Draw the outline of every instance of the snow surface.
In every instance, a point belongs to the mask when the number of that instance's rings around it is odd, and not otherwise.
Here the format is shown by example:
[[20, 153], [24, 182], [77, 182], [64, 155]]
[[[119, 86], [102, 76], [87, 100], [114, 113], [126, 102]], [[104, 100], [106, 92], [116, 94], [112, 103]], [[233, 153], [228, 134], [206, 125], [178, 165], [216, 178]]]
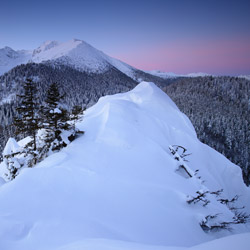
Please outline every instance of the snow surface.
[[5, 180], [1, 177], [0, 178], [0, 185], [1, 187], [4, 183], [5, 185]]
[[[249, 234], [241, 234], [209, 242], [214, 239], [233, 234], [228, 231], [207, 234], [200, 228], [199, 223], [207, 214], [220, 214], [220, 218], [226, 222], [234, 215], [227, 207], [218, 202], [214, 196], [209, 197], [211, 203], [204, 207], [200, 204], [190, 205], [186, 202], [188, 196], [194, 196], [197, 190], [207, 190], [214, 191], [223, 188], [225, 197], [233, 198], [236, 194], [240, 196], [237, 206], [246, 205], [245, 211], [250, 211], [250, 189], [245, 186], [242, 180], [240, 168], [229, 161], [223, 156], [197, 139], [195, 131], [191, 123], [185, 115], [181, 113], [169, 97], [152, 83], [143, 82], [130, 92], [100, 98], [99, 102], [87, 110], [83, 121], [76, 124], [80, 130], [84, 130], [85, 134], [58, 153], [54, 153], [34, 168], [26, 168], [12, 181], [0, 186], [0, 249], [9, 250], [59, 249], [63, 250], [84, 249], [88, 250], [127, 249], [158, 249], [175, 250], [190, 247], [204, 250], [229, 249], [237, 244], [237, 249], [246, 249], [249, 245]], [[188, 149], [191, 154], [188, 158], [189, 162], [184, 163], [192, 173], [198, 168], [201, 180], [195, 177], [187, 178], [178, 171], [179, 162], [175, 160], [169, 149], [170, 145], [180, 145]], [[250, 231], [249, 225], [233, 226], [233, 233], [244, 233]], [[206, 245], [195, 246], [202, 243]]]
[[192, 247], [188, 248], [184, 247], [170, 247], [150, 245], [145, 245], [136, 243], [119, 241], [102, 239], [94, 239], [86, 240], [67, 245], [56, 249], [57, 250], [225, 250], [223, 249], [230, 250], [249, 250], [250, 236], [249, 232], [244, 234], [232, 235], [233, 236], [226, 237], [205, 243]]
[[57, 41], [46, 41], [40, 46], [36, 49], [32, 51], [15, 51], [8, 47], [0, 49], [0, 75], [6, 72], [16, 66], [21, 64], [25, 64], [29, 62], [33, 62], [38, 63], [49, 61], [57, 62], [68, 65], [72, 66], [80, 70], [90, 72], [97, 72], [101, 73], [104, 72], [112, 66], [116, 68], [125, 74], [133, 78], [134, 78], [134, 68], [114, 58], [108, 56], [102, 52], [96, 49], [87, 43], [81, 40], [75, 39], [62, 43]]

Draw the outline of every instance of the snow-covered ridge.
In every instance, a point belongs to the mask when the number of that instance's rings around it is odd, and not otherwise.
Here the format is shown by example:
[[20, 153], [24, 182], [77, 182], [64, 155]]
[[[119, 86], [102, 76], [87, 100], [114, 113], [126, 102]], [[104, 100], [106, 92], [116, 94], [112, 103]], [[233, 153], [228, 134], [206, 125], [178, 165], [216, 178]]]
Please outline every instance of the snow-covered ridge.
[[[73, 142], [63, 150], [50, 156], [33, 168], [24, 169], [15, 180], [0, 187], [0, 249], [10, 250], [23, 249], [28, 250], [61, 249], [94, 249], [158, 249], [150, 245], [159, 246], [160, 249], [171, 249], [169, 246], [188, 247], [203, 243], [222, 236], [231, 235], [228, 231], [206, 234], [198, 224], [208, 215], [220, 214], [216, 222], [227, 221], [234, 216], [232, 212], [213, 195], [207, 195], [210, 202], [205, 208], [202, 204], [187, 204], [187, 197], [196, 196], [196, 192], [224, 190], [223, 197], [233, 198], [236, 194], [241, 197], [236, 206], [246, 205], [246, 211], [250, 210], [250, 190], [243, 184], [240, 168], [233, 164], [216, 151], [198, 141], [193, 126], [186, 116], [182, 114], [168, 96], [152, 83], [143, 82], [130, 92], [100, 98], [99, 102], [87, 110], [83, 121], [77, 124], [79, 129], [85, 131], [84, 135]], [[188, 162], [184, 162], [177, 154], [172, 154], [170, 148], [174, 145], [181, 145], [189, 151]], [[234, 233], [250, 231], [245, 225], [234, 225]], [[192, 177], [184, 175], [180, 168], [184, 163]], [[200, 179], [193, 174], [198, 168]], [[18, 149], [17, 144], [8, 148]], [[213, 244], [207, 243], [210, 248]], [[203, 249], [198, 247], [193, 249]]]
[[43, 43], [43, 44], [33, 51], [32, 57], [35, 57], [35, 55], [48, 50], [53, 48], [59, 45], [60, 43], [56, 41], [47, 41]]
[[145, 71], [145, 72], [153, 75], [156, 76], [166, 79], [170, 78], [185, 77], [200, 77], [211, 76], [211, 74], [204, 73], [200, 72], [195, 73], [183, 74], [178, 74], [171, 72], [163, 72], [159, 70], [152, 70], [150, 71]]
[[242, 78], [246, 78], [244, 79], [250, 80], [250, 75], [241, 75], [238, 77]]
[[96, 49], [87, 43], [81, 40], [75, 39], [62, 43], [57, 41], [46, 41], [40, 46], [36, 49], [32, 51], [15, 51], [8, 47], [6, 47], [0, 50], [0, 74], [4, 73], [16, 66], [21, 64], [25, 64], [31, 62], [39, 63], [48, 61], [57, 62], [64, 64], [69, 65], [80, 70], [91, 72], [104, 72], [112, 66], [116, 68], [125, 74], [133, 78], [134, 76], [133, 72], [135, 69], [127, 64], [108, 56], [102, 52]]

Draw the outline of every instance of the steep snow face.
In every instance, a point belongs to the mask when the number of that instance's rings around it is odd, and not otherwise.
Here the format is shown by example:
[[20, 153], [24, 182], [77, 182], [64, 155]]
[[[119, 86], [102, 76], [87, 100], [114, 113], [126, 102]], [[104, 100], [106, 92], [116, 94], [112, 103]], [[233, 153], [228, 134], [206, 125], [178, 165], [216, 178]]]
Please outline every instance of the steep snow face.
[[[143, 82], [130, 92], [101, 98], [98, 103], [86, 111], [84, 120], [76, 125], [86, 133], [73, 142], [65, 149], [48, 157], [34, 168], [24, 169], [16, 179], [0, 187], [0, 249], [10, 250], [23, 249], [27, 250], [52, 249], [83, 249], [82, 245], [88, 249], [147, 249], [172, 249], [168, 246], [188, 247], [203, 243], [221, 236], [230, 235], [228, 231], [217, 233], [205, 233], [198, 224], [208, 215], [220, 214], [215, 222], [231, 220], [233, 213], [226, 206], [218, 202], [216, 195], [207, 195], [210, 202], [205, 208], [202, 203], [187, 205], [188, 196], [197, 196], [196, 192], [224, 190], [222, 197], [232, 199], [236, 194], [240, 196], [237, 206], [246, 205], [246, 211], [250, 211], [250, 192], [241, 179], [241, 170], [216, 151], [198, 141], [193, 126], [186, 116], [180, 112], [170, 98], [152, 83]], [[169, 146], [178, 145], [185, 147], [191, 155], [186, 157], [189, 162], [185, 162], [176, 154], [172, 155]], [[235, 233], [250, 231], [245, 225], [235, 225], [233, 228]], [[180, 168], [180, 164], [186, 167], [192, 177], [186, 175]], [[197, 178], [194, 173], [198, 168], [201, 179]], [[161, 245], [165, 247], [150, 247], [150, 245]]]
[[98, 73], [98, 72], [102, 73], [112, 66], [116, 68], [125, 74], [133, 78], [134, 76], [134, 68], [118, 60], [113, 58], [106, 55], [102, 52], [96, 49], [87, 43], [81, 40], [75, 39], [62, 43], [55, 41], [46, 41], [40, 46], [36, 49], [32, 51], [15, 51], [10, 48], [6, 47], [0, 50], [0, 74], [1, 74], [20, 64], [30, 62], [40, 63], [42, 62], [51, 61], [56, 63], [60, 63], [68, 65], [83, 71]]

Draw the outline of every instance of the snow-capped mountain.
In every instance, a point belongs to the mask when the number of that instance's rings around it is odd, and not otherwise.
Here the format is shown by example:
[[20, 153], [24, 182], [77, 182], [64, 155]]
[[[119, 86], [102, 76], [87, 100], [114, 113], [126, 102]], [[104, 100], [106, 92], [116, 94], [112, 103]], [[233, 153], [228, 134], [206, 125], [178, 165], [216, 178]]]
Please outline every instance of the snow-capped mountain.
[[81, 40], [74, 39], [67, 42], [62, 43], [55, 41], [48, 41], [44, 43], [36, 49], [32, 51], [15, 51], [8, 47], [0, 50], [0, 74], [4, 73], [16, 66], [21, 64], [25, 64], [29, 62], [41, 63], [49, 61], [53, 63], [57, 63], [71, 66], [79, 70], [95, 73], [102, 73], [112, 66], [120, 71], [133, 78], [134, 76], [134, 72], [136, 69], [116, 59], [110, 57], [106, 55], [102, 52], [96, 49], [87, 43]]
[[[106, 71], [111, 67], [113, 67], [130, 77], [136, 80], [141, 77], [137, 75], [139, 70], [117, 59], [111, 57], [93, 47], [84, 41], [77, 39], [73, 39], [67, 42], [49, 41], [45, 42], [36, 49], [27, 51], [28, 50], [16, 51], [8, 47], [0, 49], [0, 75], [21, 64], [26, 64], [29, 62], [41, 63], [46, 62], [67, 65], [79, 70], [94, 73], [102, 73]], [[181, 77], [190, 77], [207, 76], [210, 74], [202, 73], [193, 73], [185, 75], [180, 75], [169, 72], [168, 73], [155, 70], [151, 71], [143, 71], [147, 74], [165, 79]]]
[[178, 74], [171, 72], [163, 72], [159, 70], [152, 70], [150, 71], [145, 71], [145, 72], [153, 75], [156, 76], [166, 79], [172, 78], [183, 77], [202, 77], [211, 76], [211, 74], [204, 73], [200, 72], [195, 73], [183, 74]]
[[0, 49], [0, 75], [8, 71], [18, 65], [26, 63], [29, 61], [32, 55], [32, 51], [23, 50], [17, 51], [14, 50], [9, 47], [5, 47], [5, 48]]
[[[152, 83], [142, 82], [130, 92], [103, 97], [93, 106], [86, 111], [83, 121], [78, 123], [77, 127], [86, 133], [61, 151], [53, 154], [33, 168], [25, 168], [13, 181], [6, 183], [0, 178], [0, 249], [9, 250], [37, 250], [48, 249], [59, 250], [86, 249], [96, 250], [155, 249], [159, 250], [186, 249], [222, 249], [232, 243], [238, 242], [237, 246], [249, 246], [249, 234], [221, 239], [216, 247], [216, 242], [210, 242], [200, 246], [194, 246], [217, 238], [235, 233], [249, 232], [250, 228], [246, 225], [231, 224], [233, 231], [205, 232], [200, 225], [211, 215], [207, 230], [215, 223], [231, 222], [235, 213], [219, 199], [232, 199], [236, 195], [240, 196], [234, 207], [246, 206], [244, 211], [250, 211], [250, 189], [245, 186], [242, 180], [240, 168], [229, 161], [223, 156], [197, 139], [195, 131], [189, 119], [178, 109], [168, 96]], [[189, 205], [187, 201], [197, 196], [197, 192], [204, 193], [204, 199], [208, 199], [207, 205], [203, 199]], [[11, 143], [13, 150], [22, 146]], [[212, 192], [224, 189], [221, 194]], [[183, 147], [187, 150], [183, 156]], [[3, 164], [0, 168], [3, 175]]]

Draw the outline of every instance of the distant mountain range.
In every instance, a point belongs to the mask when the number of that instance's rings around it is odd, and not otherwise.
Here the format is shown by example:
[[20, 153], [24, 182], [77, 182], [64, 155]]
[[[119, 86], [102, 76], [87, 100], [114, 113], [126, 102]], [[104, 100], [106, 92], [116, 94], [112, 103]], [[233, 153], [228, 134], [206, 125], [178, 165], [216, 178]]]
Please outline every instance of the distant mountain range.
[[[117, 59], [111, 57], [93, 47], [84, 41], [77, 39], [73, 39], [66, 42], [50, 41], [46, 41], [36, 49], [32, 50], [18, 50], [16, 51], [7, 46], [1, 49], [0, 50], [0, 76], [18, 65], [30, 63], [42, 63], [50, 61], [56, 64], [61, 64], [69, 66], [81, 71], [92, 73], [102, 73], [107, 71], [111, 66], [137, 81], [141, 81], [142, 80], [138, 74], [138, 72], [148, 74], [159, 77], [163, 79], [167, 79], [181, 77], [200, 77], [211, 76], [211, 74], [201, 72], [185, 74], [178, 74], [171, 72], [163, 72], [159, 70], [143, 71], [129, 65]], [[250, 75], [242, 75], [238, 77], [250, 79]]]
[[78, 70], [93, 73], [102, 73], [108, 70], [111, 66], [135, 80], [143, 80], [138, 77], [138, 71], [165, 79], [180, 77], [190, 77], [207, 76], [210, 74], [204, 73], [191, 73], [186, 75], [169, 72], [162, 72], [158, 70], [146, 71], [139, 70], [117, 59], [111, 57], [96, 49], [82, 40], [74, 39], [67, 42], [61, 43], [57, 41], [46, 41], [36, 49], [32, 50], [20, 50], [16, 51], [9, 47], [7, 47], [0, 49], [0, 75], [5, 73], [18, 65], [30, 63], [42, 63], [50, 61], [56, 64], [61, 64], [70, 66]]
[[67, 42], [61, 43], [57, 41], [47, 41], [45, 42], [35, 50], [24, 50], [16, 51], [8, 47], [0, 49], [0, 75], [5, 73], [17, 66], [22, 64], [33, 63], [43, 63], [48, 62], [52, 63], [56, 65], [64, 65], [69, 66], [80, 71], [91, 73], [103, 73], [107, 71], [112, 67], [116, 69], [125, 74], [133, 79], [138, 81], [142, 80], [138, 75], [139, 71], [142, 75], [149, 74], [160, 77], [162, 76], [153, 74], [149, 72], [144, 72], [137, 69], [117, 59], [111, 57], [96, 49], [87, 43], [81, 40], [74, 39]]
[[211, 74], [204, 73], [200, 72], [196, 73], [191, 73], [184, 75], [186, 74], [176, 74], [172, 72], [163, 72], [159, 70], [153, 70], [149, 71], [144, 71], [146, 72], [153, 75], [166, 79], [172, 78], [183, 77], [200, 77], [211, 76]]
[[80, 40], [74, 39], [64, 43], [62, 43], [55, 41], [47, 41], [45, 42], [35, 50], [26, 50], [16, 51], [8, 47], [6, 47], [0, 50], [0, 75], [8, 71], [14, 67], [21, 64], [33, 63], [40, 63], [48, 61], [53, 61], [54, 63], [67, 65], [76, 68], [76, 69], [93, 73], [102, 73], [106, 71], [111, 66], [116, 68], [130, 77], [134, 77], [133, 73], [136, 69], [116, 59], [110, 57], [106, 55], [102, 52], [96, 49], [87, 43]]

